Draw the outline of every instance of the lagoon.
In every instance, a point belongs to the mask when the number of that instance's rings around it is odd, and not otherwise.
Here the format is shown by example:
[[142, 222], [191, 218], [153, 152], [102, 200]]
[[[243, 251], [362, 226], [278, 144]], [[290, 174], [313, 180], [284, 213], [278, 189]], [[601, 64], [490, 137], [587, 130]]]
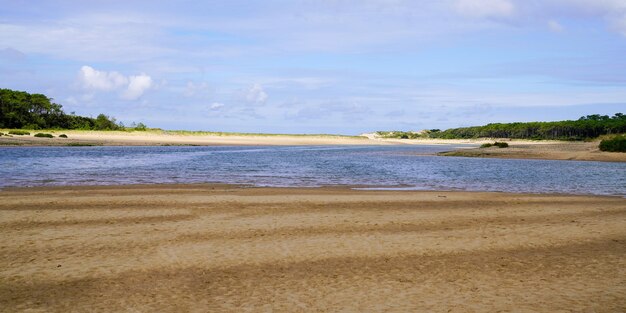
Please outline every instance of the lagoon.
[[563, 193], [567, 194], [626, 195], [626, 164], [605, 162], [441, 157], [434, 153], [456, 149], [458, 145], [390, 146], [224, 146], [168, 146], [136, 147], [103, 146], [87, 147], [0, 147], [0, 188], [13, 187], [182, 183], [211, 183], [244, 184], [254, 186], [287, 187], [350, 186], [368, 189], [456, 190], [528, 193]]

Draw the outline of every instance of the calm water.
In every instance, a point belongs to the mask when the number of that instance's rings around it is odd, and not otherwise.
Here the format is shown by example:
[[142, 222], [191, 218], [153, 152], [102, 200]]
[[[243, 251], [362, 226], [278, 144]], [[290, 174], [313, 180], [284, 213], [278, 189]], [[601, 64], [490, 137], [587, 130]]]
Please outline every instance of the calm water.
[[161, 183], [217, 183], [250, 184], [258, 186], [296, 186], [359, 185], [373, 187], [436, 190], [465, 190], [556, 193], [626, 195], [626, 163], [535, 160], [516, 160], [419, 156], [423, 154], [451, 150], [453, 146], [310, 146], [304, 147], [0, 147], [0, 187], [28, 186]]

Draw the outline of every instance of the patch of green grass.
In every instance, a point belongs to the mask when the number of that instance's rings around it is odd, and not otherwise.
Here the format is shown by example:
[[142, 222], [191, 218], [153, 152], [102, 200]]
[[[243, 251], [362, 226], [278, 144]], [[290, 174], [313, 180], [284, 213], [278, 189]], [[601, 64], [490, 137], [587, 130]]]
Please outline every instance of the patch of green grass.
[[53, 138], [55, 137], [51, 134], [45, 133], [38, 133], [34, 135], [34, 137], [49, 138]]
[[492, 155], [491, 153], [484, 152], [480, 152], [476, 150], [458, 150], [454, 151], [450, 151], [437, 153], [438, 156], [443, 156], [462, 157], [484, 157]]
[[619, 135], [609, 139], [602, 140], [599, 145], [599, 149], [602, 151], [613, 152], [626, 152], [626, 135]]
[[65, 134], [62, 134], [57, 137], [61, 138], [67, 138], [69, 137]]
[[10, 129], [9, 134], [16, 135], [30, 135], [30, 132], [22, 130], [11, 130]]

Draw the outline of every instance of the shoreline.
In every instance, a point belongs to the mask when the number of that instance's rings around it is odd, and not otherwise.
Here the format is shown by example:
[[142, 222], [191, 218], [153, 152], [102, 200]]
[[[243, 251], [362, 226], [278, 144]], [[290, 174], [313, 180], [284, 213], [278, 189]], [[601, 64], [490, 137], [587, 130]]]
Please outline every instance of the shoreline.
[[80, 185], [21, 186], [0, 187], [0, 196], [4, 193], [19, 193], [43, 195], [52, 193], [67, 194], [74, 194], [86, 192], [93, 192], [106, 194], [109, 190], [121, 193], [146, 192], [144, 191], [174, 193], [178, 191], [199, 191], [204, 190], [208, 191], [219, 190], [230, 192], [250, 192], [255, 194], [270, 193], [301, 194], [350, 193], [356, 195], [360, 193], [364, 195], [371, 194], [409, 195], [414, 194], [462, 194], [468, 196], [477, 195], [486, 197], [495, 196], [514, 197], [518, 196], [523, 197], [527, 196], [538, 197], [592, 198], [625, 199], [626, 195], [606, 194], [589, 194], [554, 192], [523, 192], [445, 189], [413, 189], [401, 187], [392, 187], [361, 185], [339, 185], [305, 186], [300, 187], [294, 186], [259, 186], [251, 184], [211, 183], [140, 183], [134, 184]]
[[[458, 144], [480, 144], [494, 141], [490, 139], [394, 139], [372, 138], [363, 136], [323, 135], [291, 134], [252, 134], [174, 131], [89, 131], [71, 130], [43, 130], [41, 131], [29, 131], [31, 135], [22, 136], [16, 135], [9, 137], [4, 136], [0, 137], [0, 146], [9, 146], [13, 143], [17, 146], [66, 146], [70, 144], [78, 144], [108, 146], [141, 146], [188, 145], [211, 146], [224, 145], [255, 145], [262, 146], [267, 145], [271, 146], [290, 145], [435, 145]], [[522, 142], [535, 145], [548, 144], [553, 141], [541, 141], [515, 140], [515, 142]], [[49, 133], [55, 136], [55, 138], [37, 138], [32, 135], [38, 132]], [[61, 134], [65, 134], [70, 138], [57, 138]], [[8, 130], [0, 130], [6, 133]]]
[[567, 193], [563, 192], [525, 192], [487, 190], [440, 189], [424, 189], [413, 186], [393, 186], [367, 185], [332, 185], [310, 186], [263, 186], [251, 184], [246, 184], [205, 182], [171, 183], [140, 183], [106, 184], [62, 185], [28, 186], [14, 186], [0, 187], [0, 195], [4, 192], [40, 192], [45, 193], [49, 192], [70, 191], [116, 190], [122, 188], [132, 190], [155, 189], [153, 190], [184, 189], [207, 189], [255, 190], [280, 190], [289, 192], [334, 191], [357, 192], [408, 193], [457, 193], [480, 194], [498, 194], [528, 196], [584, 197], [602, 197], [626, 199], [626, 195], [618, 194]]
[[173, 312], [178, 311], [373, 311], [507, 311], [524, 310], [619, 311], [626, 306], [624, 278], [626, 265], [626, 200], [603, 196], [546, 195], [452, 191], [357, 191], [344, 188], [242, 188], [230, 185], [194, 184], [190, 185], [151, 185], [68, 187], [9, 190], [0, 194], [0, 306], [9, 311], [114, 311], [127, 310]]
[[[297, 146], [320, 145], [477, 145], [499, 141], [506, 141], [511, 147], [501, 149], [496, 147], [486, 148], [458, 147], [454, 150], [431, 155], [465, 157], [563, 160], [620, 162], [626, 162], [626, 153], [598, 151], [598, 141], [590, 142], [540, 141], [512, 139], [392, 139], [370, 138], [362, 136], [316, 135], [246, 134], [226, 133], [167, 131], [126, 132], [121, 131], [41, 131], [53, 134], [56, 138], [40, 138], [29, 136], [0, 137], [0, 147], [69, 146]], [[67, 134], [69, 138], [57, 138], [61, 134]]]

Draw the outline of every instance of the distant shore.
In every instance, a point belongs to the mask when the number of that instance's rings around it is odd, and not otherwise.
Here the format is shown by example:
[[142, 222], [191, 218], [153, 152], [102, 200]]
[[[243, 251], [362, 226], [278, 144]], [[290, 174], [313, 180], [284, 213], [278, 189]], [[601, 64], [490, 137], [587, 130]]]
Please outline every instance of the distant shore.
[[14, 188], [0, 192], [0, 306], [5, 311], [164, 311], [372, 311], [486, 311], [621, 311], [626, 306], [624, 276], [626, 265], [626, 206], [623, 198], [614, 197], [512, 194], [505, 193], [422, 191], [358, 191], [342, 188], [249, 188], [202, 184], [186, 185], [26, 188]]
[[[32, 136], [38, 131], [30, 131], [31, 135], [23, 136], [15, 135], [11, 137], [4, 136], [0, 137], [0, 147], [5, 146], [209, 146], [232, 145], [263, 146], [310, 145], [453, 145], [468, 144], [479, 145], [483, 143], [493, 142], [499, 139], [388, 139], [359, 136], [292, 134], [251, 134], [208, 132], [165, 131], [92, 131], [66, 130], [40, 131], [52, 134], [56, 138], [40, 138]], [[502, 149], [496, 147], [488, 148], [460, 148], [438, 154], [442, 156], [537, 159], [626, 162], [626, 153], [599, 152], [598, 142], [570, 142], [545, 140], [541, 141], [501, 139], [509, 143], [510, 147]], [[59, 134], [66, 134], [69, 138], [59, 138]], [[6, 134], [8, 130], [0, 130]]]

